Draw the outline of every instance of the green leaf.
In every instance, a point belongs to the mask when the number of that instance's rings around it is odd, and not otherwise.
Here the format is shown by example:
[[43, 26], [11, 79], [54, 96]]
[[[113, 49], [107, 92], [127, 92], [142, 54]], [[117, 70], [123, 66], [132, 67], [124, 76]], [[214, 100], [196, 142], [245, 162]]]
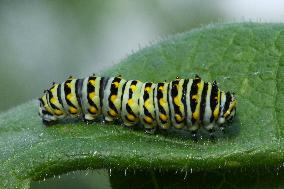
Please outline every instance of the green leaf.
[[86, 169], [107, 168], [124, 170], [125, 169], [176, 171], [184, 172], [192, 170], [196, 172], [220, 169], [225, 170], [239, 169], [274, 168], [280, 167], [284, 161], [284, 145], [283, 141], [284, 131], [284, 84], [284, 62], [284, 24], [258, 24], [248, 23], [244, 24], [234, 24], [212, 25], [186, 33], [176, 35], [135, 53], [105, 73], [107, 75], [114, 75], [121, 74], [127, 79], [139, 79], [143, 81], [161, 81], [174, 79], [178, 75], [184, 78], [192, 77], [196, 74], [200, 75], [205, 81], [217, 80], [221, 89], [235, 92], [238, 99], [237, 117], [225, 135], [218, 134], [218, 139], [215, 143], [205, 138], [196, 142], [186, 137], [157, 135], [148, 135], [140, 131], [134, 131], [126, 129], [119, 125], [98, 123], [87, 125], [77, 120], [68, 120], [52, 127], [43, 126], [37, 114], [37, 104], [35, 100], [12, 109], [0, 115], [0, 187], [11, 188], [29, 188], [30, 181], [41, 179], [73, 170]]

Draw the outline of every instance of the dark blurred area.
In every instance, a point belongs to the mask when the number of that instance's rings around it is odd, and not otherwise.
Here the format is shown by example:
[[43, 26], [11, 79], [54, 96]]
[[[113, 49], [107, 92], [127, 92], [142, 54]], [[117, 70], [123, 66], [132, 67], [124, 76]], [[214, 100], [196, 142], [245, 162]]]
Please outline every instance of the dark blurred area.
[[[93, 73], [98, 73], [117, 63], [131, 53], [152, 43], [170, 35], [188, 30], [212, 23], [252, 21], [263, 22], [280, 22], [284, 20], [284, 2], [279, 0], [268, 1], [246, 0], [237, 1], [231, 0], [206, 1], [182, 0], [147, 0], [143, 1], [117, 0], [102, 1], [90, 0], [81, 1], [75, 0], [62, 0], [58, 1], [46, 0], [24, 0], [20, 1], [0, 0], [0, 84], [1, 88], [0, 99], [0, 112], [40, 96], [45, 88], [49, 88], [52, 81], [62, 82], [70, 75], [77, 77], [83, 77]], [[110, 188], [107, 170], [85, 172], [87, 173], [77, 172], [71, 176], [62, 176], [60, 180], [56, 179], [51, 179], [32, 184], [32, 188], [63, 188], [72, 182], [71, 188]]]

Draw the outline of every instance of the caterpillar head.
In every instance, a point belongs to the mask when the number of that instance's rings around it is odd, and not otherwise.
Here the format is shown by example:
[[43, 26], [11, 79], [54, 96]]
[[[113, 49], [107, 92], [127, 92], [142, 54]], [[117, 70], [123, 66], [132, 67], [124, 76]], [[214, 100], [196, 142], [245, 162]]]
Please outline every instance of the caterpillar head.
[[226, 92], [226, 93], [222, 99], [224, 102], [223, 106], [220, 108], [222, 109], [221, 112], [218, 122], [220, 124], [222, 124], [226, 122], [232, 122], [236, 114], [236, 109], [237, 101], [235, 97], [234, 93]]
[[39, 101], [39, 106], [38, 113], [39, 115], [42, 119], [43, 123], [47, 124], [53, 122], [51, 121], [55, 121], [57, 119], [49, 105], [47, 101], [47, 94], [45, 93], [42, 97], [38, 99]]

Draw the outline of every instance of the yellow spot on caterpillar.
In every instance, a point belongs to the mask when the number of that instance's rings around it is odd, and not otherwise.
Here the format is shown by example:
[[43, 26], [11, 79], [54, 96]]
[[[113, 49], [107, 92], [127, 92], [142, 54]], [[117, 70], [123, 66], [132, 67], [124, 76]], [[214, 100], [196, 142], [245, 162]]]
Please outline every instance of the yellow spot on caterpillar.
[[127, 117], [130, 121], [135, 121], [135, 117], [131, 114], [128, 114]]
[[95, 85], [95, 81], [97, 80], [89, 80], [89, 84], [90, 82], [94, 87]]
[[202, 85], [202, 83], [200, 81], [198, 84], [197, 82], [198, 90]]
[[147, 91], [149, 94], [151, 90], [151, 87], [147, 87], [146, 86], [145, 91]]
[[167, 121], [168, 118], [167, 117], [165, 114], [160, 113], [159, 118], [163, 121]]
[[219, 107], [220, 101], [220, 90], [218, 90], [218, 97], [215, 97], [215, 98], [217, 101], [217, 105], [213, 113], [215, 120], [219, 119], [218, 118], [220, 106]]
[[69, 110], [70, 113], [74, 114], [78, 112], [79, 111], [75, 108], [74, 107], [70, 107]]
[[144, 104], [144, 106], [147, 108], [145, 109], [149, 109], [151, 105], [149, 100], [146, 100]]
[[225, 112], [224, 117], [227, 117], [230, 113], [229, 109], [227, 112], [226, 110], [226, 114]]
[[90, 99], [94, 99], [95, 95], [95, 92], [91, 92], [90, 94], [89, 92], [89, 97]]
[[127, 103], [128, 103], [129, 106], [133, 106], [134, 102], [133, 99], [129, 99]]
[[112, 83], [116, 86], [114, 87], [117, 88], [119, 87], [119, 82], [116, 82]]
[[228, 110], [227, 111], [224, 115], [226, 117], [230, 115], [233, 108], [236, 106], [237, 102], [235, 99], [230, 105]]
[[111, 97], [111, 101], [114, 102], [117, 98], [117, 96], [116, 95], [112, 95]]
[[232, 102], [231, 109], [235, 107], [236, 107], [237, 103], [237, 100], [235, 100]]
[[197, 111], [196, 110], [193, 114], [193, 118], [196, 120], [200, 119], [199, 118], [199, 112]]
[[89, 109], [90, 112], [94, 114], [97, 113], [97, 109], [93, 106], [90, 106]]
[[198, 100], [198, 95], [194, 95], [193, 94], [192, 99]]
[[145, 116], [144, 119], [145, 119], [147, 123], [152, 124], [153, 121], [152, 118], [148, 117], [150, 116]]
[[161, 86], [160, 85], [159, 90], [163, 91], [161, 90], [164, 90], [164, 86]]
[[182, 118], [179, 114], [175, 114], [175, 117], [178, 122], [182, 121], [183, 120], [183, 116]]
[[217, 106], [214, 111], [213, 113], [215, 120], [218, 118], [219, 110], [219, 106]]
[[181, 102], [179, 98], [180, 97], [176, 97], [174, 98], [174, 102], [177, 106], [181, 106]]
[[73, 96], [71, 93], [67, 95], [66, 98], [71, 101], [71, 100]]
[[135, 91], [137, 89], [136, 85], [131, 85], [130, 87], [132, 91]]
[[54, 110], [54, 113], [58, 116], [62, 115], [64, 113], [60, 110]]
[[160, 105], [164, 107], [165, 106], [167, 105], [166, 101], [164, 99], [160, 99], [159, 101]]
[[117, 114], [112, 108], [111, 110], [110, 108], [109, 113], [112, 117], [116, 117], [117, 115]]
[[54, 114], [54, 113], [51, 108], [47, 105], [45, 107], [46, 111], [52, 114]]
[[56, 102], [56, 100], [53, 96], [50, 100], [50, 103], [55, 104]]

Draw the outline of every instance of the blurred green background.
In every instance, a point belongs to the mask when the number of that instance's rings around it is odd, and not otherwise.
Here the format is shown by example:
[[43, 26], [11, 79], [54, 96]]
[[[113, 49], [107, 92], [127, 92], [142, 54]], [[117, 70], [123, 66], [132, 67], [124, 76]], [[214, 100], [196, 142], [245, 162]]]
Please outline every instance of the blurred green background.
[[[202, 1], [184, 0], [146, 0], [142, 1], [120, 0], [97, 1], [93, 0], [68, 0], [24, 0], [20, 1], [0, 0], [0, 7], [0, 112], [40, 96], [43, 90], [49, 87], [52, 81], [61, 82], [70, 75], [82, 77], [99, 72], [117, 63], [128, 55], [148, 45], [175, 33], [187, 31], [207, 24], [219, 22], [241, 22], [246, 21], [269, 22], [284, 22], [284, 1], [278, 0], [269, 1], [249, 0], [206, 0]], [[31, 183], [33, 188], [111, 188], [107, 169], [97, 171], [79, 171], [44, 181]]]

